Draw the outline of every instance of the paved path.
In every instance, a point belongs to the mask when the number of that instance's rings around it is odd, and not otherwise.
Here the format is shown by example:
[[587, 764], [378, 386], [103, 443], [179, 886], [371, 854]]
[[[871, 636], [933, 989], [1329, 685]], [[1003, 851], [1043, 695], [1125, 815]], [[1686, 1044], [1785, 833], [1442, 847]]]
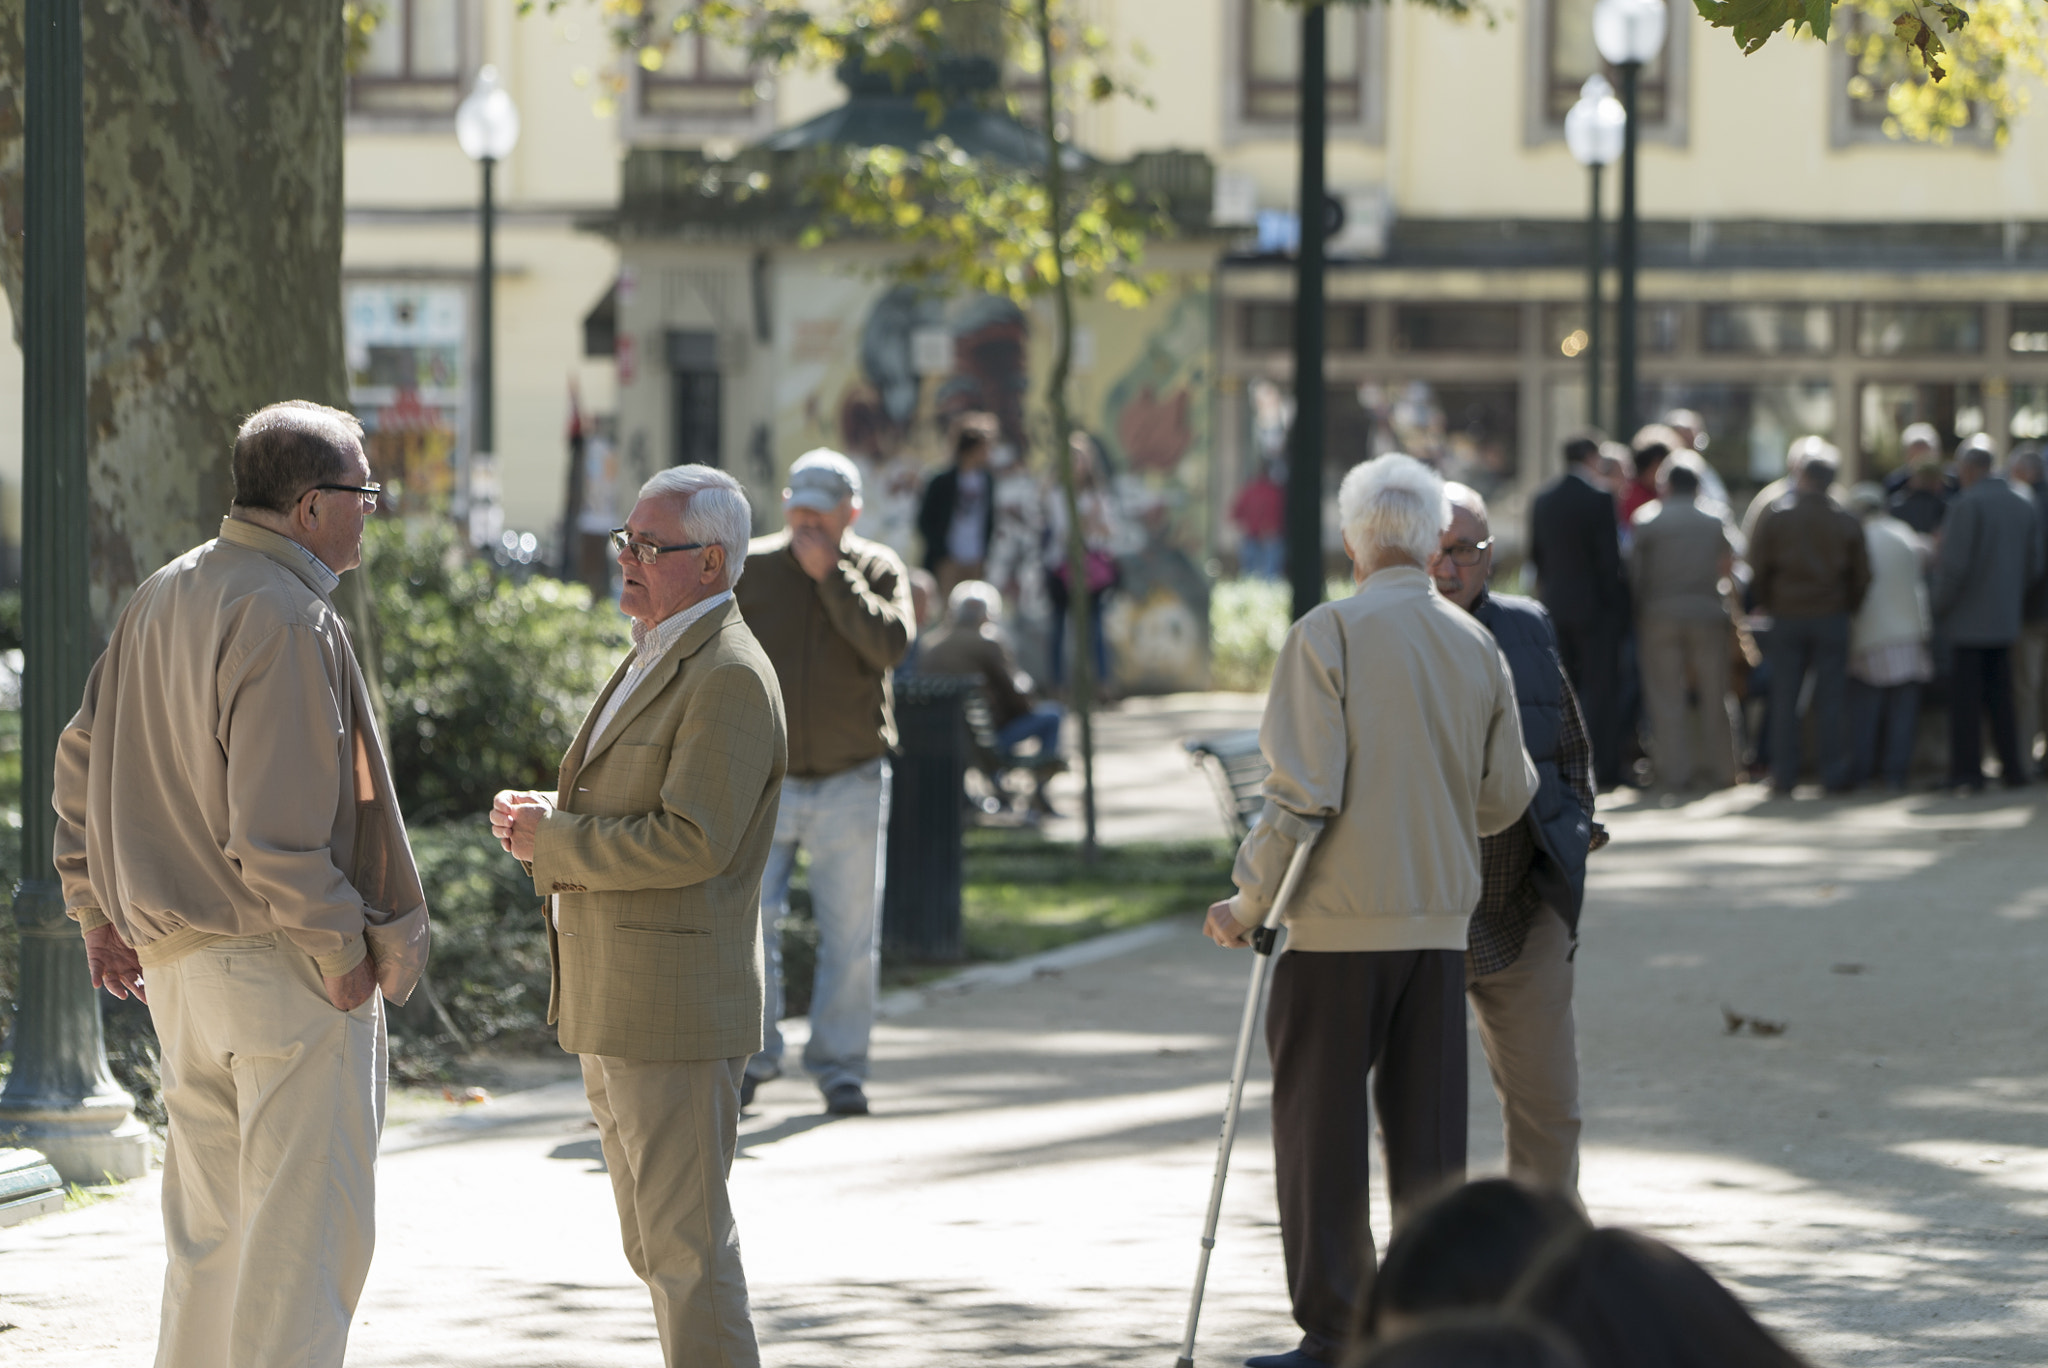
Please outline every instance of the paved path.
[[[2046, 814], [2034, 798], [1773, 804], [1743, 794], [1610, 814], [1617, 842], [1599, 857], [1579, 963], [1587, 1112], [1585, 1195], [1596, 1217], [1656, 1231], [1707, 1262], [1819, 1363], [1840, 1365], [2048, 1364], [2048, 1074]], [[1166, 1368], [1181, 1322], [1246, 961], [1201, 943], [1189, 920], [1106, 959], [1075, 955], [1040, 976], [906, 1001], [877, 1034], [876, 1117], [830, 1121], [805, 1083], [771, 1083], [748, 1119], [734, 1183], [758, 1321], [773, 1368], [936, 1368], [970, 1362]], [[656, 1365], [650, 1314], [620, 1255], [594, 1136], [575, 1086], [565, 1082], [389, 1134], [381, 1175], [381, 1240], [350, 1357], [353, 1365]], [[105, 1203], [0, 1232], [0, 1355], [9, 1365], [121, 1367], [148, 1363], [161, 1259], [152, 1179]], [[1200, 1363], [1217, 1366], [1288, 1343], [1262, 1082], [1254, 1085], [1211, 1284]], [[1498, 1119], [1474, 1050], [1473, 1170], [1499, 1168]], [[1780, 1036], [1727, 1035], [1722, 1007], [1787, 1023]]]

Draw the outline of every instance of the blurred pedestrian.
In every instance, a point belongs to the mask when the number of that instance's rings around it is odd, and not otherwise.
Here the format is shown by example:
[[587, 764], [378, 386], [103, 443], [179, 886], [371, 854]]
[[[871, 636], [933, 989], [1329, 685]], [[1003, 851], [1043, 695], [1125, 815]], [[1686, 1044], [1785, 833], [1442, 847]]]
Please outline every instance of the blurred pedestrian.
[[1850, 619], [1865, 598], [1870, 574], [1863, 530], [1857, 519], [1833, 501], [1827, 491], [1838, 473], [1832, 448], [1807, 455], [1794, 488], [1762, 517], [1749, 551], [1757, 608], [1772, 620], [1764, 648], [1771, 675], [1770, 710], [1770, 787], [1775, 796], [1789, 797], [1799, 779], [1802, 755], [1798, 702], [1809, 672], [1815, 681], [1811, 698], [1823, 784], [1831, 792], [1845, 791], [1852, 775], [1847, 744], [1846, 687]]
[[1932, 424], [1922, 422], [1909, 425], [1902, 435], [1902, 457], [1898, 471], [1885, 482], [1890, 495], [1889, 512], [1921, 535], [1930, 537], [1939, 530], [1958, 487], [1943, 470], [1943, 455], [1939, 434]]
[[[1110, 688], [1109, 663], [1103, 619], [1104, 600], [1121, 578], [1116, 556], [1122, 525], [1114, 491], [1102, 467], [1100, 455], [1091, 436], [1078, 431], [1073, 434], [1071, 453], [1083, 548], [1083, 567], [1089, 604], [1088, 623], [1095, 683], [1099, 696]], [[1068, 539], [1069, 517], [1063, 489], [1056, 480], [1048, 490], [1045, 580], [1053, 611], [1050, 651], [1053, 684], [1065, 686], [1067, 653], [1071, 646], [1068, 624], [1072, 595]]]
[[1932, 623], [1924, 577], [1931, 550], [1917, 532], [1886, 512], [1886, 499], [1881, 486], [1866, 482], [1851, 489], [1850, 508], [1862, 520], [1872, 581], [1852, 623], [1847, 685], [1853, 760], [1848, 782], [1854, 788], [1875, 775], [1894, 793], [1904, 789], [1915, 744], [1921, 689], [1933, 672], [1928, 645]]
[[1625, 541], [1639, 509], [1659, 498], [1658, 474], [1664, 462], [1679, 445], [1677, 435], [1663, 424], [1649, 424], [1639, 430], [1631, 441], [1631, 477], [1617, 493], [1618, 512]]
[[919, 672], [920, 656], [927, 630], [942, 620], [943, 604], [938, 595], [936, 579], [926, 570], [918, 567], [907, 572], [912, 611], [914, 632], [905, 652], [893, 672], [897, 680]]
[[992, 417], [969, 414], [955, 427], [951, 464], [932, 475], [924, 490], [916, 522], [924, 544], [924, 568], [935, 576], [943, 599], [959, 581], [983, 576], [996, 521], [990, 460], [993, 442]]
[[1696, 471], [1700, 479], [1700, 492], [1697, 502], [1702, 509], [1724, 519], [1732, 519], [1732, 507], [1726, 485], [1707, 457], [1710, 434], [1700, 413], [1692, 409], [1676, 408], [1666, 412], [1661, 419], [1662, 424], [1671, 429], [1677, 441], [1674, 452], [1690, 451], [1697, 459]]
[[1613, 496], [1601, 487], [1597, 467], [1602, 455], [1598, 440], [1580, 435], [1565, 443], [1566, 474], [1536, 495], [1530, 518], [1529, 555], [1537, 576], [1537, 596], [1549, 613], [1557, 635], [1560, 657], [1582, 706], [1594, 750], [1596, 783], [1603, 791], [1620, 783], [1623, 725], [1622, 644], [1630, 613]]
[[1429, 568], [1439, 593], [1485, 625], [1510, 665], [1526, 751], [1538, 772], [1538, 793], [1518, 822], [1480, 841], [1482, 890], [1468, 936], [1466, 987], [1502, 1110], [1509, 1176], [1569, 1194], [1576, 1191], [1581, 1120], [1572, 1000], [1577, 926], [1583, 898], [1586, 860], [1595, 836], [1591, 748], [1575, 697], [1558, 658], [1555, 635], [1540, 603], [1488, 591], [1494, 542], [1484, 499], [1468, 486], [1446, 487], [1452, 514]]
[[[1808, 460], [1817, 455], [1824, 456], [1839, 466], [1839, 451], [1821, 436], [1809, 434], [1796, 439], [1786, 449], [1785, 474], [1764, 485], [1752, 499], [1744, 513], [1741, 530], [1745, 544], [1753, 543], [1759, 526], [1768, 512], [1794, 491], [1800, 470]], [[1840, 499], [1844, 491], [1829, 489], [1830, 496]]]
[[[1064, 711], [1057, 702], [1034, 701], [1035, 681], [1020, 669], [999, 627], [1004, 605], [1000, 593], [986, 582], [969, 580], [954, 587], [945, 624], [918, 641], [922, 670], [933, 675], [969, 676], [978, 680], [989, 707], [997, 751], [1004, 756], [1028, 742], [1035, 743], [1037, 754], [1049, 759], [1058, 756]], [[1037, 768], [1038, 784], [1031, 801], [1034, 812], [1054, 816], [1043, 786], [1056, 770], [1049, 765]]]
[[619, 605], [634, 621], [632, 654], [614, 672], [563, 759], [558, 792], [504, 791], [492, 804], [492, 830], [553, 902], [547, 925], [554, 990], [549, 1012], [563, 1049], [578, 1055], [630, 1266], [650, 1289], [661, 1353], [668, 1368], [757, 1368], [759, 1358], [729, 1188], [747, 1059], [761, 1042], [758, 892], [774, 831], [787, 747], [775, 671], [733, 599], [733, 583], [746, 571], [751, 512], [741, 485], [723, 470], [685, 464], [655, 474], [614, 539], [623, 585]]
[[1354, 467], [1339, 489], [1339, 509], [1359, 591], [1318, 607], [1292, 626], [1281, 649], [1260, 734], [1270, 770], [1263, 814], [1237, 853], [1235, 897], [1211, 906], [1205, 930], [1219, 946], [1242, 946], [1265, 918], [1297, 846], [1321, 833], [1287, 912], [1288, 942], [1275, 967], [1267, 1030], [1273, 1077], [1272, 1117], [1284, 1258], [1301, 1345], [1293, 1351], [1248, 1359], [1253, 1368], [1289, 1368], [1333, 1362], [1343, 1345], [1374, 1249], [1364, 1219], [1376, 1107], [1395, 1222], [1464, 1169], [1467, 1125], [1463, 987], [1468, 920], [1483, 891], [1478, 838], [1506, 829], [1522, 815], [1539, 784], [1523, 745], [1510, 668], [1484, 627], [1433, 591], [1427, 569], [1449, 519], [1441, 479], [1415, 459], [1392, 453]]
[[[2039, 777], [2033, 759], [2036, 740], [2048, 725], [2048, 565], [2044, 570], [2028, 587], [2023, 603], [2021, 629], [2013, 650], [2015, 712], [2021, 756], [2029, 767], [2029, 777]], [[2012, 451], [2008, 463], [2008, 482], [2030, 496], [2044, 539], [2048, 539], [2048, 477], [2048, 470], [2039, 447], [2025, 443]]]
[[[67, 913], [77, 920], [92, 988], [146, 1003], [154, 1029], [168, 1124], [161, 1193], [166, 1260], [156, 1360], [160, 1368], [272, 1365], [339, 1368], [375, 1241], [375, 1170], [386, 1096], [386, 1019], [378, 994], [402, 1005], [421, 975], [428, 951], [428, 912], [377, 729], [378, 707], [332, 597], [342, 574], [359, 563], [364, 520], [379, 498], [353, 415], [300, 400], [264, 407], [239, 427], [230, 459], [234, 501], [217, 535], [147, 577], [124, 605], [55, 749], [53, 855]], [[53, 1054], [90, 1061], [98, 1053], [98, 1006], [89, 1002], [88, 1036], [52, 1039]], [[127, 1100], [104, 1081], [92, 1109]], [[43, 1113], [67, 1121], [84, 1109]]]
[[1943, 520], [1932, 597], [1933, 620], [1951, 645], [1949, 785], [1981, 792], [1983, 726], [1988, 719], [2008, 788], [2027, 783], [2027, 759], [2021, 752], [2013, 703], [2012, 646], [2019, 636], [2025, 594], [2044, 571], [2043, 528], [2030, 501], [1993, 473], [1995, 458], [1988, 439], [1980, 434], [1967, 440], [1958, 451], [1956, 467], [1961, 492]]
[[812, 912], [819, 936], [803, 1062], [833, 1114], [866, 1115], [870, 1038], [878, 989], [880, 909], [885, 875], [882, 852], [892, 775], [887, 755], [897, 742], [889, 672], [904, 656], [914, 627], [908, 572], [892, 551], [851, 532], [861, 512], [860, 474], [846, 456], [821, 448], [793, 463], [783, 495], [786, 530], [750, 543], [738, 603], [774, 666], [788, 720], [789, 760], [760, 898], [766, 981], [762, 1050], [748, 1063], [741, 1101], [749, 1104], [759, 1084], [781, 1075], [783, 982], [779, 929], [799, 848], [807, 852]]
[[1230, 517], [1239, 534], [1239, 567], [1242, 574], [1252, 578], [1279, 579], [1285, 575], [1284, 538], [1285, 505], [1284, 466], [1277, 461], [1262, 466], [1238, 493], [1231, 506]]
[[1736, 727], [1729, 694], [1731, 635], [1721, 584], [1732, 571], [1734, 548], [1722, 520], [1697, 507], [1701, 483], [1689, 452], [1686, 460], [1669, 459], [1662, 469], [1662, 500], [1639, 511], [1629, 558], [1644, 690], [1654, 736], [1654, 758], [1659, 785], [1671, 791], [1726, 788], [1734, 781]]

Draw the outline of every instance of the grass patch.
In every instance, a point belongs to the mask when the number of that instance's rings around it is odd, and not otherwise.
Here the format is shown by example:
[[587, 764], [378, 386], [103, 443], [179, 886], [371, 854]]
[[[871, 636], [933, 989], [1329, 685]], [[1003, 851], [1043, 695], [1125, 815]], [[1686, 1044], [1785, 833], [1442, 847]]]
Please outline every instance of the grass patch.
[[1007, 960], [1052, 949], [1083, 939], [1181, 913], [1199, 913], [1231, 891], [1229, 876], [1235, 846], [1225, 839], [1102, 847], [1093, 863], [1083, 863], [1075, 846], [1043, 840], [1034, 833], [984, 830], [967, 834], [963, 910], [966, 949], [970, 960]]

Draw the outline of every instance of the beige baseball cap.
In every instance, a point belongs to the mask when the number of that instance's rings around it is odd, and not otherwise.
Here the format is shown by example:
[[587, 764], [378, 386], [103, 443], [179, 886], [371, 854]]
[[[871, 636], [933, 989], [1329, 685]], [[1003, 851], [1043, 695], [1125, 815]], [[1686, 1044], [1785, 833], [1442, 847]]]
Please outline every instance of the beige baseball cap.
[[849, 501], [858, 502], [861, 496], [861, 477], [857, 466], [845, 455], [827, 448], [818, 448], [800, 456], [790, 468], [784, 502], [786, 508], [806, 508], [824, 512], [833, 511]]

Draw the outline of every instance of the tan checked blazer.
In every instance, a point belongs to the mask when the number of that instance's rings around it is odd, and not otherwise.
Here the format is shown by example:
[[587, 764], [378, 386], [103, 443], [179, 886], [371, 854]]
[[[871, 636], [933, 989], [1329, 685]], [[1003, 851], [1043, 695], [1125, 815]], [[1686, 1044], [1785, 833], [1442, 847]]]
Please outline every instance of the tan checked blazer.
[[532, 869], [539, 892], [559, 895], [559, 931], [549, 925], [553, 980], [549, 1015], [565, 1051], [648, 1060], [728, 1059], [756, 1053], [762, 1046], [763, 974], [758, 900], [788, 758], [783, 707], [778, 679], [734, 602], [728, 602], [691, 626], [627, 699], [593, 748], [590, 727], [627, 671], [623, 662], [585, 719], [561, 766], [557, 807], [538, 828]]

